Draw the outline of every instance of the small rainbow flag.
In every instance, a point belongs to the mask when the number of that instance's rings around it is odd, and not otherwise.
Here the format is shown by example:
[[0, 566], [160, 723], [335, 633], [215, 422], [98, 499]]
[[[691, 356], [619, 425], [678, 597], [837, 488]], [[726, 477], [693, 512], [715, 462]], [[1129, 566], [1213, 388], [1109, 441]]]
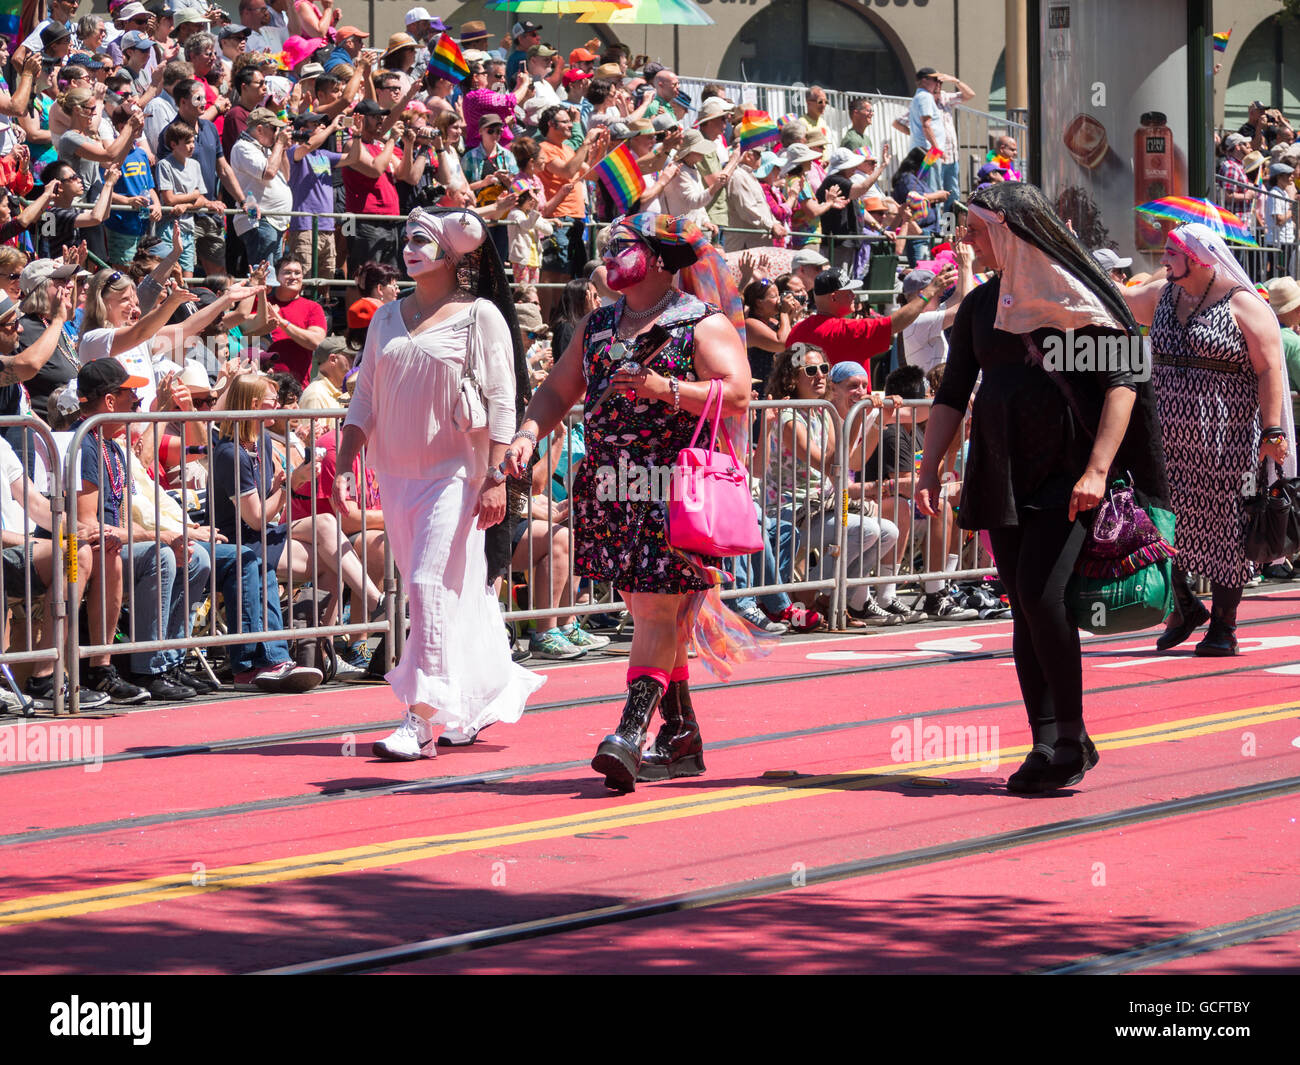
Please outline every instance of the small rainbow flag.
[[1217, 32], [1213, 33], [1213, 46], [1215, 51], [1221, 53], [1226, 51], [1232, 31], [1231, 29], [1225, 32]]
[[458, 85], [469, 74], [469, 68], [456, 41], [448, 33], [443, 33], [429, 57], [428, 68]]
[[625, 214], [638, 202], [646, 187], [644, 178], [628, 145], [625, 141], [592, 168], [609, 193], [617, 214]]
[[766, 144], [779, 142], [780, 136], [776, 123], [767, 112], [759, 110], [745, 110], [741, 122], [737, 128], [739, 147], [742, 152], [761, 147]]
[[943, 152], [936, 148], [931, 148], [926, 152], [920, 170], [922, 174], [932, 168], [935, 164], [941, 162], [943, 158]]

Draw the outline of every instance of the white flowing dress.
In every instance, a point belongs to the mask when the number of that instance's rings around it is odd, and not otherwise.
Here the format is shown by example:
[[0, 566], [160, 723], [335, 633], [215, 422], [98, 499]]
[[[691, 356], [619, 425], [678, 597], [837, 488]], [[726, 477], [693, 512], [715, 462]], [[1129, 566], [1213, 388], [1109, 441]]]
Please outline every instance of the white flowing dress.
[[378, 309], [369, 327], [356, 388], [345, 424], [360, 427], [367, 439], [367, 461], [378, 473], [387, 536], [410, 603], [410, 632], [397, 666], [385, 676], [398, 698], [439, 724], [462, 731], [520, 719], [527, 699], [546, 679], [512, 663], [498, 601], [487, 581], [484, 532], [476, 527], [475, 506], [488, 465], [489, 441], [508, 442], [515, 429], [515, 385], [511, 342], [503, 316], [490, 301], [475, 300], [480, 357], [474, 368], [487, 402], [489, 426], [469, 433], [458, 431], [452, 421], [469, 340], [471, 303], [413, 337], [406, 330], [397, 300]]

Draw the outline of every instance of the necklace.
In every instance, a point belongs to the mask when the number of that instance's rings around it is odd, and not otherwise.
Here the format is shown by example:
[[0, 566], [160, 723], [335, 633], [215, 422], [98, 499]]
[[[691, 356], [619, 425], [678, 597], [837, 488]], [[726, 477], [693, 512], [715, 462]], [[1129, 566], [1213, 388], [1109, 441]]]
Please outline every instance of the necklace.
[[124, 496], [125, 482], [125, 470], [120, 458], [115, 467], [112, 459], [117, 456], [116, 448], [109, 450], [101, 432], [95, 432], [99, 439], [101, 454], [108, 479], [112, 500], [116, 503], [120, 503]]
[[413, 324], [417, 324], [434, 314], [451, 300], [456, 293], [452, 293], [436, 301], [432, 306], [425, 310], [421, 310], [416, 304], [414, 294], [409, 299], [409, 303]]
[[635, 311], [628, 308], [625, 297], [620, 300], [618, 320], [616, 330], [621, 336], [628, 336], [635, 333], [643, 326], [661, 314], [675, 300], [675, 290], [670, 287], [662, 299], [652, 306], [642, 311]]
[[[1209, 293], [1217, 277], [1217, 266], [1212, 272], [1211, 277], [1208, 282], [1197, 305], [1188, 317], [1187, 322], [1195, 318], [1202, 308]], [[1180, 286], [1179, 293], [1180, 301], [1184, 291]]]

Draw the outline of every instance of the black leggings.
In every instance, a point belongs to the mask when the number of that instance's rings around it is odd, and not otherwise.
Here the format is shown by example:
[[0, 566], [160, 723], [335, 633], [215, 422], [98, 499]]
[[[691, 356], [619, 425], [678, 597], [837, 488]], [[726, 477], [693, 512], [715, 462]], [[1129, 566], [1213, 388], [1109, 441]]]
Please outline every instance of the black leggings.
[[988, 530], [998, 571], [1008, 595], [1013, 616], [1013, 657], [1035, 744], [1054, 745], [1058, 738], [1081, 739], [1083, 732], [1081, 647], [1078, 629], [1066, 609], [1064, 591], [1087, 533], [1083, 524], [1068, 519], [1065, 509], [1023, 511], [1020, 526]]

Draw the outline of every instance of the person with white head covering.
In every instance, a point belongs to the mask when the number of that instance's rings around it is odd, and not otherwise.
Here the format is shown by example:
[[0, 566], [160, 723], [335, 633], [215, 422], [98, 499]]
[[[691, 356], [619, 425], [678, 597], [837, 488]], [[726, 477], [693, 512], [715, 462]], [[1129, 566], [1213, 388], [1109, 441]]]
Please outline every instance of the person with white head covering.
[[[435, 756], [434, 725], [445, 726], [439, 745], [463, 746], [491, 723], [518, 721], [527, 699], [545, 680], [512, 663], [485, 553], [485, 531], [501, 523], [506, 511], [505, 475], [500, 467], [517, 421], [516, 381], [522, 351], [501, 263], [480, 219], [471, 211], [427, 212], [417, 208], [406, 221], [403, 261], [416, 286], [412, 294], [379, 307], [370, 321], [358, 379], [338, 449], [337, 469], [349, 472], [363, 445], [379, 479], [388, 538], [409, 599], [410, 629], [399, 664], [385, 677], [408, 710], [395, 734], [373, 745], [375, 756], [393, 761]], [[357, 489], [349, 475], [339, 474], [332, 493], [337, 508]], [[475, 393], [462, 404], [463, 392]]]
[[[1287, 379], [1277, 321], [1222, 237], [1203, 224], [1193, 222], [1169, 233], [1162, 263], [1167, 277], [1121, 291], [1138, 321], [1149, 326], [1155, 361], [1153, 374], [1177, 527], [1176, 591], [1179, 603], [1156, 647], [1162, 650], [1178, 645], [1208, 619], [1211, 626], [1194, 653], [1204, 656], [1236, 655], [1236, 613], [1243, 589], [1254, 573], [1244, 550], [1244, 499], [1252, 494], [1256, 471], [1266, 458], [1283, 468], [1286, 477], [1296, 476], [1294, 428], [1291, 405], [1285, 401]], [[1212, 581], [1212, 607], [1208, 613], [1186, 580], [1192, 571]]]
[[1046, 356], [1074, 340], [1122, 337], [1136, 342], [1138, 329], [1117, 289], [1035, 186], [1003, 182], [972, 195], [966, 241], [975, 252], [976, 269], [997, 271], [995, 276], [969, 293], [956, 314], [944, 376], [929, 419], [915, 500], [922, 515], [937, 515], [940, 465], [965, 413], [978, 374], [984, 375], [975, 402], [959, 515], [961, 528], [987, 530], [1014, 617], [1013, 655], [1032, 734], [1032, 752], [1006, 785], [1013, 793], [1037, 793], [1074, 785], [1098, 760], [1084, 725], [1079, 633], [1065, 600], [1065, 588], [1085, 540], [1087, 515], [1102, 500], [1113, 472], [1128, 472], [1145, 502], [1167, 508], [1167, 492], [1151, 385], [1137, 373], [1112, 366], [1087, 371]]

